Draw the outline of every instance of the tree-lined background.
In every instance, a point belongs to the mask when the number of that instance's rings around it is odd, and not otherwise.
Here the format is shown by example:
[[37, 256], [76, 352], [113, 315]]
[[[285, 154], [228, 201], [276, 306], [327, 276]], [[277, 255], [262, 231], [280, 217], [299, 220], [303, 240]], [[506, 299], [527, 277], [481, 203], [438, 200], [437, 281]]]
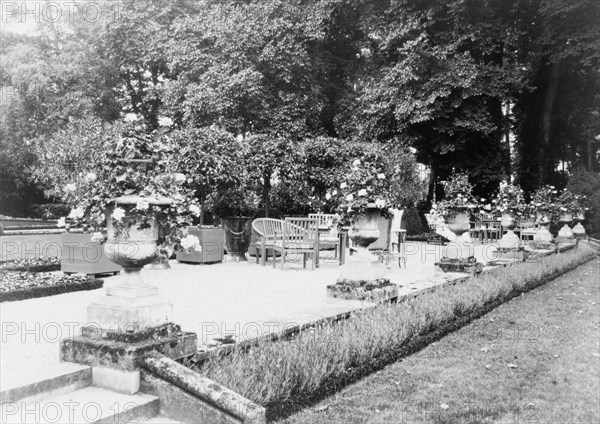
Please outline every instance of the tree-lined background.
[[[443, 195], [438, 183], [455, 169], [467, 172], [480, 196], [488, 196], [502, 180], [513, 178], [529, 193], [544, 184], [569, 185], [575, 191], [595, 196], [600, 190], [600, 3], [596, 0], [309, 0], [233, 1], [151, 0], [94, 3], [104, 8], [101, 18], [91, 20], [84, 1], [79, 2], [71, 19], [42, 20], [24, 34], [2, 29], [0, 52], [0, 180], [0, 213], [18, 215], [31, 214], [33, 204], [53, 203], [31, 178], [31, 171], [43, 159], [33, 147], [93, 121], [93, 130], [121, 119], [126, 112], [142, 115], [151, 129], [157, 127], [159, 116], [170, 116], [181, 133], [195, 137], [199, 149], [229, 138], [247, 141], [254, 151], [256, 190], [264, 208], [284, 212], [287, 204], [296, 211], [325, 195], [322, 183], [336, 177], [327, 171], [344, 159], [344, 147], [357, 141], [415, 148], [418, 161], [432, 170], [427, 200]], [[289, 184], [302, 178], [305, 191]], [[21, 17], [15, 14], [2, 17], [17, 22]]]

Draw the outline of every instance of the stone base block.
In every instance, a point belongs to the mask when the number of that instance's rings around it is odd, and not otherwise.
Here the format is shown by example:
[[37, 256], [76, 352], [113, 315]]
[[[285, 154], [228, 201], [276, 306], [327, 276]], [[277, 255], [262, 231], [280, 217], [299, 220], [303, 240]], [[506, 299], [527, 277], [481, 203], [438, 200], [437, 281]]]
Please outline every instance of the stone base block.
[[131, 395], [137, 393], [140, 387], [140, 370], [130, 371], [125, 371], [117, 369], [104, 367], [92, 367], [92, 384], [95, 386], [112, 390], [121, 393]]
[[173, 359], [179, 359], [193, 355], [197, 352], [197, 338], [196, 333], [182, 332], [179, 326], [172, 324], [168, 324], [163, 326], [139, 332], [126, 333], [109, 330], [101, 330], [91, 327], [83, 328], [81, 337], [62, 339], [60, 349], [60, 360], [98, 367], [105, 367], [129, 372], [137, 370], [142, 359], [146, 354], [155, 351]]
[[478, 274], [483, 271], [483, 266], [481, 263], [477, 262], [475, 258], [471, 257], [466, 259], [452, 259], [443, 257], [440, 261], [435, 263], [435, 267], [436, 271], [449, 272], [456, 272], [463, 273]]
[[372, 302], [383, 302], [398, 297], [398, 287], [387, 279], [380, 279], [369, 282], [357, 282], [349, 280], [339, 280], [336, 284], [327, 286], [327, 294], [329, 297], [353, 300], [362, 300]]
[[160, 296], [154, 295], [137, 298], [127, 298], [104, 295], [88, 306], [87, 311], [88, 325], [92, 325], [97, 327], [106, 329], [110, 328], [125, 332], [136, 332], [155, 327], [168, 323], [172, 315], [172, 304], [166, 301]]

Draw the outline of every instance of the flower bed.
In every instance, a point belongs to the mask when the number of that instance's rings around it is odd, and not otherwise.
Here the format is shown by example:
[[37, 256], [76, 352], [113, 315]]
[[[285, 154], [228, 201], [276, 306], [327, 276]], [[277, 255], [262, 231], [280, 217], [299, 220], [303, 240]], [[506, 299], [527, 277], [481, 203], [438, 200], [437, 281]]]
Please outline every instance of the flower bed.
[[32, 258], [9, 260], [0, 262], [0, 271], [19, 271], [36, 273], [37, 272], [47, 272], [60, 270], [60, 257], [49, 257], [47, 258]]
[[491, 271], [478, 278], [472, 277], [454, 286], [446, 286], [398, 304], [384, 304], [355, 314], [347, 320], [322, 326], [305, 331], [290, 339], [273, 342], [262, 342], [248, 350], [239, 349], [227, 356], [214, 357], [203, 364], [192, 366], [196, 370], [266, 408], [271, 419], [283, 416], [303, 405], [332, 392], [376, 369], [384, 366], [480, 316], [510, 299], [549, 281], [597, 255], [591, 248], [582, 247], [564, 254], [543, 258], [538, 263], [521, 263]]
[[65, 276], [58, 274], [46, 272], [27, 272], [5, 271], [0, 273], [0, 302], [17, 301], [26, 299], [42, 297], [77, 291], [88, 290], [93, 290], [102, 287], [104, 281], [82, 276]]

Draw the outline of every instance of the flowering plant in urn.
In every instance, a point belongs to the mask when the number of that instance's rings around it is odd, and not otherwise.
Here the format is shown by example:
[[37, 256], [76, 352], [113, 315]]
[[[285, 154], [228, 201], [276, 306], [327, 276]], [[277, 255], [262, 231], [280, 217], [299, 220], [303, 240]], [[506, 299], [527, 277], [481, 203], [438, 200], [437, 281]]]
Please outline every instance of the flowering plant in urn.
[[412, 204], [422, 198], [422, 185], [418, 177], [418, 165], [413, 153], [405, 146], [397, 145], [393, 147], [385, 146], [375, 143], [357, 143], [347, 145], [347, 157], [346, 162], [332, 179], [338, 182], [329, 187], [325, 194], [325, 200], [321, 206], [325, 209], [337, 213], [340, 217], [339, 225], [346, 226], [364, 217], [367, 212], [377, 211], [377, 215], [387, 217], [391, 215], [390, 208]]
[[492, 207], [498, 212], [502, 214], [509, 214], [515, 217], [523, 215], [525, 204], [524, 193], [520, 186], [507, 183], [505, 180], [500, 183], [499, 191], [492, 200]]
[[[157, 235], [159, 246], [175, 245], [183, 235], [183, 230], [190, 215], [198, 215], [201, 210], [183, 183], [186, 179], [185, 174], [174, 172], [174, 153], [170, 146], [169, 135], [172, 122], [167, 118], [161, 118], [159, 128], [151, 131], [139, 117], [129, 113], [123, 121], [112, 124], [94, 124], [90, 126], [72, 127], [54, 137], [58, 140], [50, 140], [57, 151], [70, 150], [83, 138], [85, 149], [93, 152], [93, 157], [88, 157], [83, 154], [75, 158], [77, 172], [73, 172], [69, 160], [57, 155], [54, 161], [40, 167], [40, 172], [62, 170], [60, 184], [55, 184], [51, 194], [62, 199], [73, 207], [70, 214], [60, 220], [59, 225], [69, 222], [97, 232], [94, 238], [101, 239], [100, 233], [108, 223], [113, 229], [113, 237], [126, 237], [132, 227], [142, 230], [149, 228], [155, 220], [161, 232]], [[117, 203], [118, 198], [128, 197], [127, 206]], [[47, 179], [46, 183], [51, 184], [53, 180]]]
[[557, 195], [557, 191], [555, 187], [551, 185], [545, 185], [545, 186], [538, 188], [531, 197], [531, 205], [535, 208], [536, 216], [536, 221], [542, 219], [545, 217], [550, 221], [558, 208]]
[[453, 216], [457, 210], [466, 209], [475, 209], [478, 205], [477, 199], [472, 195], [473, 187], [468, 178], [468, 174], [453, 172], [448, 180], [442, 181], [442, 185], [444, 189], [444, 199], [433, 205], [433, 212], [445, 218], [449, 218]]

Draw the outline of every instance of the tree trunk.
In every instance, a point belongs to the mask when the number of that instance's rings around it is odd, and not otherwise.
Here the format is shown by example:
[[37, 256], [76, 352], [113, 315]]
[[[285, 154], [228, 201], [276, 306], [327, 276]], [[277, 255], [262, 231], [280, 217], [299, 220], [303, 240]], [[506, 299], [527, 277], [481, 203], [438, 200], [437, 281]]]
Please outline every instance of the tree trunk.
[[199, 227], [200, 227], [204, 224], [205, 208], [205, 196], [200, 196], [199, 199], [200, 204], [200, 208]]
[[558, 62], [555, 62], [550, 65], [550, 70], [548, 84], [543, 104], [541, 126], [541, 139], [540, 152], [541, 156], [540, 161], [538, 164], [538, 186], [542, 186], [547, 180], [548, 176], [546, 171], [549, 160], [549, 150], [551, 138], [551, 122], [553, 109], [557, 92], [560, 72], [560, 66]]
[[593, 145], [593, 141], [592, 139], [589, 135], [587, 138], [587, 170], [591, 172], [595, 171], [594, 170], [594, 162]]
[[271, 186], [270, 182], [271, 178], [271, 172], [266, 170], [263, 174], [263, 182], [262, 199], [264, 207], [265, 215], [265, 217], [269, 217], [269, 193]]

